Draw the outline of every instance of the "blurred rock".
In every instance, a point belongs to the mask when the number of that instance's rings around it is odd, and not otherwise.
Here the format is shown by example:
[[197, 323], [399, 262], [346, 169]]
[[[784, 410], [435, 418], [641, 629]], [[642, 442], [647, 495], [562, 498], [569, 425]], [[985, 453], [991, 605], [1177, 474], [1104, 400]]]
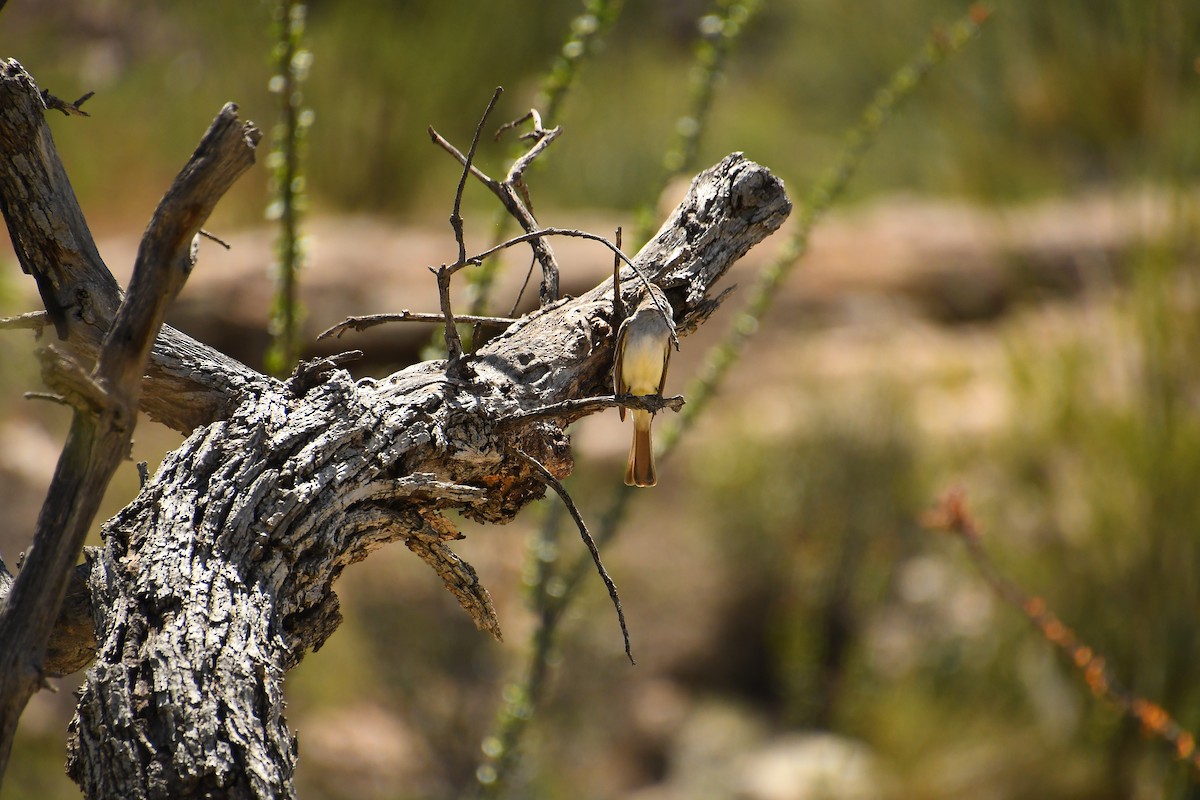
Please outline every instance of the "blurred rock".
[[34, 420], [19, 416], [0, 421], [0, 508], [4, 509], [3, 520], [0, 520], [0, 555], [11, 570], [15, 568], [15, 561], [19, 551], [28, 546], [43, 501], [62, 447], [61, 441], [56, 441], [45, 428]]
[[[1024, 302], [1069, 298], [1122, 279], [1117, 266], [1126, 252], [1165, 233], [1172, 223], [1170, 192], [1096, 193], [1005, 210], [895, 195], [829, 215], [814, 232], [804, 266], [782, 291], [779, 315], [808, 326], [852, 321], [866, 309], [872, 318], [889, 306], [943, 324], [997, 319]], [[426, 268], [454, 258], [455, 245], [449, 229], [417, 228], [370, 216], [328, 216], [311, 218], [304, 231], [309, 261], [300, 279], [307, 356], [324, 355], [348, 349], [364, 349], [369, 366], [412, 362], [432, 335], [431, 325], [416, 323], [391, 324], [317, 343], [315, 335], [352, 314], [437, 310], [435, 282]], [[273, 229], [258, 228], [220, 234], [233, 248], [227, 252], [212, 242], [202, 243], [200, 263], [167, 320], [193, 336], [251, 365], [258, 365], [267, 344], [266, 326], [272, 298]], [[580, 239], [557, 237], [552, 242], [563, 269], [563, 292], [576, 295], [611, 272], [611, 257], [602, 246]], [[507, 314], [517, 296], [529, 265], [527, 251], [516, 246], [496, 282], [492, 313]], [[99, 250], [120, 282], [127, 283], [140, 233], [100, 241]], [[620, 221], [608, 214], [556, 214], [555, 224], [609, 235]], [[786, 228], [750, 253], [731, 279], [768, 259], [789, 233]], [[484, 250], [494, 234], [487, 231], [467, 231], [468, 249]], [[521, 312], [536, 305], [536, 273], [519, 303]], [[465, 311], [464, 280], [456, 285], [459, 308]], [[20, 284], [32, 303], [36, 297], [31, 281]]]
[[627, 800], [784, 800], [875, 800], [887, 796], [886, 780], [875, 756], [864, 743], [827, 733], [791, 733], [772, 737], [762, 715], [746, 706], [717, 701], [699, 701], [678, 725], [671, 750], [669, 770], [664, 782], [627, 794]]
[[311, 779], [316, 775], [325, 787], [337, 787], [338, 795], [362, 798], [389, 798], [401, 794], [408, 796], [423, 795], [429, 791], [431, 778], [427, 766], [431, 761], [430, 754], [424, 751], [422, 737], [413, 734], [402, 721], [376, 706], [363, 704], [329, 709], [296, 719], [294, 728], [299, 740], [301, 758], [309, 760], [305, 774]]
[[875, 800], [886, 795], [876, 759], [870, 749], [860, 742], [831, 734], [794, 734], [776, 739], [760, 749], [747, 755], [740, 764], [738, 785], [734, 796], [742, 800]]
[[703, 700], [696, 702], [678, 725], [669, 747], [667, 776], [661, 784], [645, 788], [627, 796], [629, 800], [726, 800], [732, 796], [740, 779], [738, 764], [743, 757], [766, 742], [768, 730], [766, 721], [750, 707], [725, 701]]

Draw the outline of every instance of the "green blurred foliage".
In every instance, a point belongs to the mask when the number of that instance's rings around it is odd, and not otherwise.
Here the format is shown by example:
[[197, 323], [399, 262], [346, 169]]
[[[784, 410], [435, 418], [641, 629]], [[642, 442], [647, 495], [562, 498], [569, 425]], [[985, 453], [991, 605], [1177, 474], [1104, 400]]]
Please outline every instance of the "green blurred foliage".
[[[993, 198], [1027, 197], [1090, 183], [1179, 177], [1179, 168], [1197, 169], [1194, 129], [1200, 114], [1196, 67], [1200, 6], [1178, 0], [1045, 3], [1021, 0], [999, 6], [987, 35], [910, 106], [854, 189], [858, 195], [897, 188]], [[352, 4], [310, 2], [307, 43], [315, 58], [305, 96], [314, 112], [308, 189], [318, 209], [400, 212], [432, 220], [448, 213], [454, 180], [452, 163], [428, 143], [427, 125], [464, 144], [496, 83], [508, 90], [495, 119], [516, 118], [531, 105], [577, 8], [571, 3], [531, 2], [471, 6], [363, 0]], [[275, 106], [268, 95], [271, 3], [222, 0], [199, 4], [18, 1], [6, 7], [0, 29], [1, 49], [26, 63], [44, 87], [70, 98], [93, 88], [92, 119], [56, 125], [56, 135], [86, 209], [108, 224], [142, 219], [222, 102], [237, 99], [247, 117], [271, 125]], [[717, 95], [698, 159], [705, 163], [740, 148], [794, 182], [809, 183], [835, 152], [845, 125], [936, 23], [961, 14], [962, 4], [945, 0], [856, 3], [794, 0], [765, 6], [746, 28]], [[629, 4], [561, 110], [567, 132], [535, 182], [540, 205], [632, 208], [655, 189], [675, 121], [685, 112], [696, 22], [710, 7], [698, 0]], [[258, 219], [265, 176], [259, 171], [221, 212], [241, 224]], [[508, 148], [484, 147], [480, 164], [495, 169]]]
[[1108, 663], [1127, 689], [1166, 708], [1187, 731], [1200, 730], [1200, 694], [1193, 679], [1200, 646], [1195, 620], [1200, 610], [1200, 496], [1194, 488], [1200, 469], [1199, 276], [1194, 268], [1200, 205], [1184, 201], [1174, 233], [1125, 256], [1133, 284], [1065, 324], [1007, 322], [1008, 374], [1002, 377], [1014, 414], [988, 436], [958, 442], [921, 434], [910, 412], [923, 403], [923, 386], [856, 384], [853, 391], [807, 388], [818, 411], [802, 414], [791, 430], [747, 442], [743, 436], [706, 448], [708, 458], [689, 471], [733, 587], [720, 649], [684, 677], [705, 692], [747, 696], [785, 727], [832, 730], [871, 743], [897, 781], [894, 796], [907, 798], [972, 796], [1084, 798], [1193, 797], [1197, 778], [1166, 746], [1091, 692], [1073, 666], [1035, 632], [1020, 613], [990, 595], [952, 539], [920, 530], [918, 520], [937, 490], [964, 481], [984, 530], [984, 542], [1007, 575], [1038, 596]]
[[[1175, 235], [1131, 256], [1132, 287], [1118, 301], [1115, 317], [1107, 327], [1095, 326], [1045, 353], [1026, 342], [1016, 343], [1012, 363], [1016, 396], [1027, 416], [1004, 456], [1015, 466], [995, 495], [998, 527], [1020, 526], [1039, 557], [1030, 564], [1052, 607], [1058, 606], [1083, 639], [1105, 655], [1113, 669], [1133, 692], [1165, 706], [1188, 731], [1200, 729], [1200, 694], [1193, 679], [1200, 648], [1195, 621], [1200, 608], [1200, 530], [1200, 496], [1194, 486], [1200, 471], [1200, 379], [1194, 358], [1200, 343], [1196, 271], [1178, 266], [1195, 262], [1199, 208], [1192, 203], [1181, 205]], [[1113, 798], [1133, 796], [1144, 774], [1163, 775], [1167, 797], [1191, 796], [1193, 779], [1160, 744], [1147, 746], [1135, 722], [1114, 719], [1104, 708], [1094, 708], [1085, 726], [1104, 754]], [[1032, 523], [1004, 510], [1009, 504], [1041, 510]]]
[[735, 599], [730, 620], [738, 638], [726, 644], [746, 660], [717, 681], [778, 707], [785, 724], [800, 728], [837, 728], [847, 675], [854, 672], [866, 618], [863, 611], [885, 602], [893, 568], [914, 546], [914, 523], [928, 493], [920, 486], [902, 403], [883, 396], [875, 409], [856, 406], [853, 416], [829, 411], [800, 431], [748, 447], [738, 437], [709, 448], [709, 459], [694, 475], [700, 494], [712, 502], [710, 529], [745, 596]]

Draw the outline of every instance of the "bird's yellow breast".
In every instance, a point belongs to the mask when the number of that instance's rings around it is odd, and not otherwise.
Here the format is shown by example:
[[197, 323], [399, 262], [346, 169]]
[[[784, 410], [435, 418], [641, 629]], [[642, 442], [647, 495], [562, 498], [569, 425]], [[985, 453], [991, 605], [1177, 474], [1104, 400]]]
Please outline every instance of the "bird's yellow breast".
[[658, 393], [665, 364], [664, 342], [656, 337], [629, 336], [625, 341], [621, 373], [622, 382], [628, 387], [628, 393], [635, 395], [652, 395]]

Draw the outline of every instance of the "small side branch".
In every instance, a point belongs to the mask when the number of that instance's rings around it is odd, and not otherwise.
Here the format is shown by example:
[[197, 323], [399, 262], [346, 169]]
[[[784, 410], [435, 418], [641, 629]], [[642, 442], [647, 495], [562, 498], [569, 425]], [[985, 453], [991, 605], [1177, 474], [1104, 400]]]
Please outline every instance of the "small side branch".
[[44, 311], [34, 311], [11, 317], [0, 318], [0, 329], [32, 329], [39, 336], [44, 328], [51, 323], [48, 313]]
[[514, 452], [531, 466], [543, 482], [557, 493], [578, 527], [581, 537], [588, 549], [599, 574], [607, 589], [617, 614], [624, 641], [625, 652], [631, 664], [636, 665], [631, 650], [630, 638], [617, 587], [605, 569], [598, 549], [580, 513], [562, 483], [540, 462], [519, 448], [513, 448]]
[[[467, 259], [461, 204], [467, 177], [473, 171], [477, 172], [472, 163], [486, 121], [503, 91], [501, 87], [497, 87], [477, 126], [467, 155], [460, 158], [463, 169], [456, 191], [452, 213], [449, 219], [458, 248], [457, 260], [451, 265], [442, 264], [435, 272], [439, 294], [440, 305], [445, 324], [445, 339], [448, 355], [447, 369], [450, 374], [458, 374], [462, 371], [463, 345], [455, 323], [450, 297], [450, 283], [453, 273], [470, 263]], [[429, 132], [436, 142], [441, 138], [430, 126]]]
[[[476, 168], [472, 164], [473, 151], [465, 155], [430, 126], [429, 133], [433, 142], [444, 149], [464, 165], [464, 177], [468, 172], [494, 193], [526, 233], [538, 231], [540, 227], [529, 206], [527, 192], [524, 187], [523, 174], [536, 157], [562, 132], [560, 128], [534, 132], [537, 136], [537, 141], [525, 155], [515, 161], [504, 181], [497, 181]], [[540, 297], [543, 307], [557, 300], [559, 296], [559, 279], [560, 269], [550, 245], [539, 237], [531, 237], [520, 241], [528, 241], [543, 273]], [[476, 259], [468, 259], [464, 251], [460, 251], [460, 262], [459, 267], [479, 263]]]
[[450, 298], [450, 284], [454, 269], [443, 264], [435, 271], [443, 320], [445, 325], [444, 340], [446, 345], [448, 357], [448, 373], [457, 374], [461, 372], [463, 355], [464, 351], [462, 341], [456, 326]]
[[[44, 89], [41, 93], [42, 98], [47, 110], [57, 110], [62, 112], [66, 116], [82, 116], [87, 117], [91, 115], [81, 108], [82, 104], [93, 96], [94, 92], [90, 91], [86, 93], [74, 102], [65, 101], [53, 95]], [[0, 3], [0, 8], [2, 8], [3, 3]]]
[[652, 395], [640, 396], [624, 394], [572, 399], [517, 413], [498, 420], [496, 425], [503, 427], [522, 425], [534, 419], [567, 417], [574, 419], [617, 406], [648, 411], [655, 413], [666, 408], [678, 413], [685, 404], [684, 396], [661, 397]]
[[[329, 328], [318, 335], [317, 340], [333, 337], [339, 338], [347, 331], [361, 332], [372, 327], [392, 322], [442, 323], [446, 320], [442, 314], [413, 312], [406, 309], [396, 313], [386, 313], [347, 317], [344, 321]], [[456, 323], [506, 327], [517, 321], [513, 318], [470, 315], [454, 315], [453, 319]], [[0, 328], [5, 327], [6, 320], [0, 320]]]
[[[460, 212], [463, 195], [468, 174], [472, 172], [472, 165], [483, 128], [503, 91], [502, 87], [497, 87], [482, 116], [474, 134], [470, 148], [467, 155], [462, 161], [464, 168], [457, 187], [453, 209], [450, 220], [459, 249], [457, 263], [462, 264], [466, 258], [466, 253], [463, 224], [463, 219]], [[436, 133], [430, 128], [430, 133], [436, 137]]]

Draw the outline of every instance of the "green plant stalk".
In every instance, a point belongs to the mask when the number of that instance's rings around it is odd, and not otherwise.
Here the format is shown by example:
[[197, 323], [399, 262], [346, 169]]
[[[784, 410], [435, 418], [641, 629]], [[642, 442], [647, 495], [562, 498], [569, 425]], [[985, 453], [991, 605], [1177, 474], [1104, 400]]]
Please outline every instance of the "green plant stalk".
[[556, 60], [544, 78], [535, 105], [541, 112], [544, 120], [552, 127], [556, 124], [562, 106], [577, 81], [583, 65], [587, 58], [598, 52], [602, 46], [604, 35], [611, 29], [623, 9], [624, 0], [584, 0], [584, 11], [572, 20], [569, 34]]
[[[575, 85], [588, 58], [601, 50], [605, 36], [615, 23], [624, 6], [624, 0], [584, 0], [583, 11], [571, 21], [568, 35], [556, 59], [544, 77], [534, 105], [541, 113], [545, 125], [552, 127], [556, 125], [563, 105]], [[492, 258], [467, 273], [468, 293], [470, 314], [482, 315], [487, 308], [498, 270], [504, 262], [499, 258]], [[501, 213], [496, 225], [495, 245], [504, 240], [511, 218], [506, 214]]]
[[[831, 205], [841, 197], [864, 157], [897, 107], [918, 88], [930, 71], [966, 46], [977, 34], [991, 12], [979, 5], [973, 5], [965, 16], [947, 30], [936, 32], [913, 60], [902, 67], [874, 97], [848, 135], [833, 166], [808, 194], [795, 232], [772, 261], [760, 273], [745, 307], [722, 342], [711, 349], [699, 376], [690, 383], [685, 395], [689, 400], [674, 425], [666, 426], [658, 438], [660, 456], [668, 456], [699, 414], [703, 412], [777, 294], [778, 287], [807, 250], [811, 231]], [[486, 760], [480, 770], [489, 780], [481, 784], [483, 797], [500, 797], [506, 780], [518, 763], [520, 741], [542, 699], [546, 673], [552, 664], [559, 626], [591, 563], [582, 557], [571, 566], [551, 593], [539, 587], [557, 579], [548, 568], [540, 570], [533, 589], [534, 598], [546, 604], [538, 606], [540, 621], [531, 638], [529, 659], [522, 683], [510, 683], [504, 690], [504, 701], [495, 727], [484, 743]], [[635, 489], [619, 487], [596, 528], [595, 541], [599, 547], [612, 540], [618, 532]], [[556, 541], [553, 529], [559, 522], [548, 514], [537, 540], [541, 543]]]
[[981, 6], [972, 6], [968, 14], [947, 30], [935, 33], [914, 60], [902, 67], [874, 97], [846, 138], [845, 143], [833, 165], [807, 195], [799, 214], [796, 229], [773, 260], [763, 268], [751, 290], [745, 308], [737, 317], [723, 341], [709, 351], [699, 375], [690, 382], [686, 391], [687, 403], [677, 418], [664, 425], [658, 438], [661, 455], [668, 454], [707, 406], [770, 307], [780, 286], [807, 251], [812, 230], [828, 210], [842, 195], [884, 126], [902, 102], [918, 88], [932, 69], [959, 51], [977, 35], [988, 14]]
[[296, 365], [300, 354], [299, 329], [302, 312], [298, 297], [298, 274], [307, 259], [300, 231], [300, 220], [305, 204], [304, 180], [302, 169], [305, 143], [313, 115], [303, 107], [302, 87], [311, 63], [311, 54], [302, 47], [307, 6], [298, 0], [280, 0], [276, 8], [277, 41], [274, 52], [277, 70], [269, 87], [281, 96], [281, 121], [275, 126], [273, 147], [268, 162], [272, 170], [273, 199], [267, 210], [268, 219], [279, 221], [279, 235], [276, 245], [277, 288], [272, 307], [270, 326], [272, 340], [264, 359], [267, 371], [276, 376], [284, 376]]
[[520, 756], [519, 743], [534, 710], [536, 700], [542, 696], [551, 665], [550, 655], [561, 615], [552, 597], [561, 590], [561, 582], [555, 585], [555, 574], [559, 561], [559, 528], [564, 516], [564, 505], [553, 502], [548, 507], [541, 527], [527, 549], [527, 574], [531, 605], [536, 609], [540, 618], [534, 632], [530, 650], [547, 654], [544, 658], [528, 659], [522, 680], [507, 683], [503, 692], [503, 700], [492, 729], [481, 744], [485, 760], [476, 771], [478, 789], [476, 796], [482, 798], [498, 798], [503, 796], [513, 772], [519, 765]]
[[702, 17], [697, 25], [700, 36], [695, 51], [688, 110], [675, 123], [675, 137], [663, 158], [663, 176], [650, 199], [637, 213], [637, 232], [633, 242], [640, 244], [646, 242], [655, 230], [657, 198], [674, 177], [694, 169], [700, 141], [711, 117], [711, 109], [717, 86], [724, 74], [725, 65], [741, 34], [761, 6], [758, 0], [718, 0], [715, 11]]

